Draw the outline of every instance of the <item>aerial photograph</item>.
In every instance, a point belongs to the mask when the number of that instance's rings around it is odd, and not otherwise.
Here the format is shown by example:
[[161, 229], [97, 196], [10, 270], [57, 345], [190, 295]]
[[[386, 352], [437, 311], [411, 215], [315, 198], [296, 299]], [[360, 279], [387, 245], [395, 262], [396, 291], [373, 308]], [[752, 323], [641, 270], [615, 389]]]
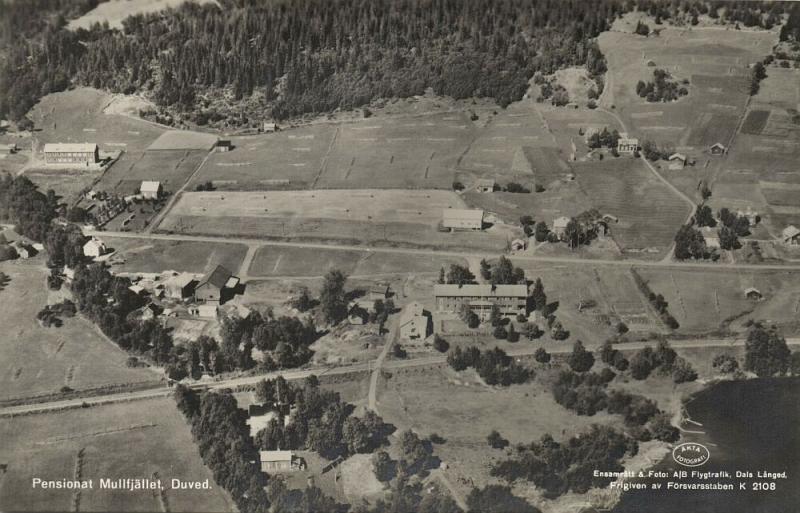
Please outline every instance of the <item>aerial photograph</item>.
[[370, 513], [799, 513], [800, 498], [800, 1], [710, 0], [0, 0], [0, 512]]

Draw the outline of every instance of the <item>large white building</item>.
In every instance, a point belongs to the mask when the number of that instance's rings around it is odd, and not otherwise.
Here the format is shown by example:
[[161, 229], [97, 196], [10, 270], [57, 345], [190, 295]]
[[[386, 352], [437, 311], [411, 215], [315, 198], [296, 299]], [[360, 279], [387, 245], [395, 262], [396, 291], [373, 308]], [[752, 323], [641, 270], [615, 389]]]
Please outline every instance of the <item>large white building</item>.
[[481, 230], [483, 226], [484, 211], [479, 209], [443, 209], [442, 226], [448, 228], [452, 230]]
[[434, 288], [436, 311], [458, 313], [464, 303], [469, 305], [470, 309], [482, 319], [488, 319], [493, 306], [497, 305], [502, 315], [513, 316], [521, 314], [526, 315], [528, 291], [527, 286], [523, 284], [509, 285], [472, 284], [459, 285], [454, 284], [436, 284]]
[[44, 155], [46, 164], [64, 165], [67, 164], [80, 164], [88, 166], [99, 162], [99, 149], [97, 144], [91, 143], [48, 143], [44, 145]]
[[163, 190], [160, 182], [156, 181], [143, 181], [140, 187], [140, 192], [143, 198], [148, 199], [158, 199], [160, 196]]
[[104, 243], [99, 239], [93, 237], [83, 245], [83, 250], [84, 256], [89, 257], [95, 258], [101, 256], [106, 253], [107, 249]]

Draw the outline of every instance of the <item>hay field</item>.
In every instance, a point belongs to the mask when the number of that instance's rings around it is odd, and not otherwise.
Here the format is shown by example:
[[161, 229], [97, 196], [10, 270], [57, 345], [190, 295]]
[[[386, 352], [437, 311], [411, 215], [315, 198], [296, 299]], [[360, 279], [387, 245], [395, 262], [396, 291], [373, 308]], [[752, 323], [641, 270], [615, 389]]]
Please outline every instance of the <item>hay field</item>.
[[463, 201], [454, 192], [430, 190], [313, 190], [306, 191], [228, 192], [192, 192], [183, 194], [173, 208], [158, 227], [159, 231], [229, 236], [236, 235], [251, 237], [320, 239], [446, 246], [491, 248], [496, 249], [504, 247], [507, 233], [501, 231], [440, 233], [437, 229], [444, 208], [465, 208]]
[[219, 138], [215, 135], [201, 132], [197, 132], [185, 130], [172, 130], [162, 133], [147, 149], [151, 151], [166, 150], [198, 150], [207, 151], [214, 147]]
[[475, 125], [465, 112], [367, 119], [357, 123], [339, 125], [336, 139], [316, 184], [320, 188], [400, 188], [449, 189], [453, 181], [455, 168], [462, 153], [466, 150], [475, 131]]
[[24, 175], [39, 187], [42, 192], [52, 188], [59, 197], [61, 202], [68, 203], [80, 199], [82, 192], [86, 189], [91, 187], [101, 176], [103, 172], [96, 170], [82, 170], [82, 171], [62, 169], [52, 170], [39, 169], [35, 170], [26, 170]]
[[[122, 20], [133, 15], [154, 12], [168, 8], [176, 8], [188, 0], [111, 0], [99, 5], [79, 18], [72, 20], [68, 23], [68, 28], [74, 30], [81, 28], [88, 30], [95, 23], [107, 23], [112, 28], [122, 28]], [[215, 0], [195, 0], [199, 3], [215, 2]]]
[[251, 277], [268, 276], [323, 276], [329, 269], [338, 269], [351, 276], [378, 275], [384, 274], [437, 273], [442, 266], [446, 268], [452, 263], [467, 265], [463, 259], [455, 258], [433, 258], [427, 255], [411, 255], [403, 253], [392, 253], [331, 249], [281, 247], [275, 246], [266, 246], [257, 249], [248, 273]]
[[[788, 271], [748, 272], [705, 271], [701, 273], [692, 271], [674, 272], [664, 270], [642, 269], [640, 273], [644, 279], [648, 280], [653, 291], [662, 294], [669, 303], [669, 312], [681, 323], [680, 331], [687, 333], [709, 331], [718, 328], [721, 322], [732, 317], [742, 315], [733, 325], [739, 328], [746, 319], [765, 319], [784, 327], [787, 334], [797, 332], [797, 316], [800, 297], [800, 286], [793, 273]], [[744, 298], [744, 290], [749, 287], [756, 287], [764, 296], [764, 301], [754, 302]]]
[[115, 96], [94, 89], [81, 87], [73, 90], [47, 95], [32, 109], [30, 116], [36, 127], [42, 130], [36, 132], [37, 151], [41, 151], [45, 143], [68, 142], [73, 143], [90, 142], [97, 143], [102, 151], [126, 150], [131, 152], [142, 151], [164, 132], [163, 130], [143, 121], [120, 115], [107, 114], [103, 112], [104, 108]]
[[619, 218], [619, 222], [611, 226], [611, 235], [623, 250], [654, 248], [664, 250], [669, 247], [678, 228], [686, 219], [689, 213], [689, 207], [674, 193], [652, 175], [638, 159], [619, 158], [589, 163], [575, 163], [573, 167], [576, 173], [578, 182], [593, 206], [603, 213], [611, 214]]
[[127, 152], [104, 174], [97, 188], [101, 190], [110, 191], [123, 195], [133, 194], [138, 191], [142, 181], [151, 180], [160, 181], [166, 192], [175, 192], [180, 189], [205, 158], [206, 152], [199, 150], [165, 150], [161, 151]]
[[[82, 478], [94, 480], [94, 490], [81, 490], [79, 511], [164, 511], [198, 511], [199, 506], [206, 511], [236, 511], [229, 494], [215, 484], [211, 471], [203, 463], [194, 444], [188, 425], [170, 397], [93, 407], [89, 410], [80, 409], [21, 417], [0, 419], [0, 461], [8, 465], [0, 487], [0, 509], [7, 511], [72, 511], [73, 492], [69, 490], [34, 490], [31, 486], [32, 477], [53, 480], [74, 478], [77, 456], [82, 449]], [[168, 489], [171, 478], [197, 481], [210, 480], [211, 490], [166, 490], [166, 505], [151, 491], [100, 490], [99, 478], [151, 478], [156, 472]]]
[[228, 152], [216, 152], [212, 154], [204, 167], [190, 184], [190, 189], [194, 189], [197, 184], [212, 181], [218, 190], [247, 190], [298, 189], [310, 187], [320, 171], [325, 156], [337, 131], [336, 125], [320, 124], [316, 125], [290, 129], [275, 133], [231, 138], [234, 148]]
[[0, 325], [4, 326], [4, 336], [0, 338], [0, 350], [3, 356], [0, 366], [0, 399], [6, 399], [56, 393], [65, 385], [77, 390], [108, 385], [158, 381], [161, 377], [153, 371], [126, 367], [127, 354], [97, 333], [93, 325], [79, 316], [65, 320], [61, 328], [44, 328], [37, 322], [36, 315], [48, 302], [48, 292], [45, 282], [47, 273], [42, 256], [31, 260], [0, 263], [0, 271], [8, 275], [11, 280], [0, 293]]
[[100, 237], [108, 246], [116, 251], [111, 260], [113, 271], [118, 272], [131, 272], [156, 273], [168, 270], [174, 270], [179, 272], [204, 273], [211, 270], [218, 264], [223, 265], [234, 273], [238, 272], [248, 248], [241, 244], [217, 242], [170, 241], [105, 237], [101, 233]]

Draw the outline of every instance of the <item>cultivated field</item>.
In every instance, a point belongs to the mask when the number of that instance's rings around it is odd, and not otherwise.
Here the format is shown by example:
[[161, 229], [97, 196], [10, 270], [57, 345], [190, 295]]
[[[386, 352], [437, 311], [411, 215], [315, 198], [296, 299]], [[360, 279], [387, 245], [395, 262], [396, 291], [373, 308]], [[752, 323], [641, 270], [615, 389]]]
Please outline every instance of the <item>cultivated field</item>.
[[[781, 326], [785, 334], [798, 332], [797, 316], [800, 305], [800, 285], [792, 272], [738, 272], [734, 274], [724, 271], [682, 272], [642, 269], [640, 273], [654, 292], [662, 294], [669, 303], [669, 311], [681, 325], [680, 332], [699, 332], [715, 330], [724, 322], [733, 320], [733, 328], [740, 328], [747, 319], [763, 319]], [[764, 301], [751, 301], [744, 297], [744, 290], [755, 286], [763, 295]]]
[[48, 292], [45, 282], [47, 271], [40, 256], [33, 260], [0, 263], [0, 271], [10, 276], [10, 281], [0, 293], [0, 323], [6, 331], [0, 341], [3, 356], [0, 368], [0, 399], [6, 399], [56, 393], [64, 386], [77, 390], [115, 384], [123, 384], [160, 380], [154, 371], [126, 367], [127, 354], [99, 334], [89, 322], [80, 317], [65, 319], [62, 327], [43, 328], [36, 319], [36, 315], [48, 302]]
[[[107, 2], [102, 3], [81, 17], [70, 21], [68, 25], [69, 28], [75, 30], [79, 28], [88, 29], [96, 23], [102, 24], [107, 23], [112, 28], [122, 28], [122, 20], [132, 15], [149, 13], [172, 7], [177, 7], [186, 2], [188, 0], [111, 0]], [[196, 3], [216, 2], [213, 0], [200, 0]]]
[[175, 241], [150, 240], [107, 237], [100, 234], [101, 239], [116, 252], [110, 259], [114, 272], [135, 272], [150, 273], [174, 270], [179, 272], [204, 273], [213, 269], [216, 265], [221, 264], [234, 273], [238, 272], [247, 250], [245, 245], [221, 242], [217, 243], [207, 242]]
[[50, 170], [40, 169], [27, 171], [23, 174], [37, 185], [43, 191], [53, 189], [60, 198], [60, 201], [64, 203], [71, 203], [81, 198], [81, 193], [92, 186], [92, 184], [102, 176], [102, 171], [90, 170], [82, 171], [58, 169], [60, 170]]
[[160, 181], [165, 192], [175, 192], [183, 186], [186, 181], [202, 162], [206, 155], [206, 151], [196, 150], [164, 150], [160, 151], [127, 152], [104, 174], [96, 189], [111, 192], [121, 195], [135, 194], [139, 190], [142, 181]]
[[444, 208], [465, 208], [462, 200], [453, 192], [430, 190], [413, 191], [361, 190], [351, 191], [343, 190], [309, 191], [224, 192], [191, 192], [183, 194], [159, 226], [159, 231], [216, 235], [283, 238], [340, 239], [352, 241], [391, 242], [422, 245], [431, 244], [454, 246], [503, 247], [506, 239], [506, 233], [443, 233], [436, 231]]
[[[81, 466], [81, 479], [94, 479], [94, 490], [81, 490], [78, 506], [80, 511], [235, 511], [235, 507], [227, 493], [216, 485], [210, 470], [204, 466], [183, 415], [176, 408], [171, 397], [94, 407], [89, 410], [80, 409], [21, 417], [0, 419], [0, 461], [8, 465], [0, 483], [0, 509], [7, 511], [75, 511], [73, 490], [32, 490], [31, 481], [35, 476], [45, 480], [74, 479], [76, 466]], [[165, 501], [151, 491], [100, 490], [99, 479], [152, 478], [156, 473], [166, 488]], [[210, 480], [211, 490], [176, 490], [169, 487], [171, 478], [196, 481]]]

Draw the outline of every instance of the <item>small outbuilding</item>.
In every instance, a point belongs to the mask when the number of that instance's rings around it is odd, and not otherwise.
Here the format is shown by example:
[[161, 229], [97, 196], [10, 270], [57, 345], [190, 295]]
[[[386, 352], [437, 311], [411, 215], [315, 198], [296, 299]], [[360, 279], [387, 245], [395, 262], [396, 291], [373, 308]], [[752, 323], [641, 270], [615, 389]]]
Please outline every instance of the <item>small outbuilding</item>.
[[727, 152], [727, 148], [722, 144], [718, 142], [717, 142], [710, 147], [710, 153], [713, 155], [722, 155], [726, 153]]
[[17, 146], [14, 142], [9, 144], [0, 144], [0, 154], [13, 154], [17, 152], [18, 150]]
[[305, 463], [291, 451], [285, 450], [276, 450], [272, 451], [259, 451], [261, 472], [300, 471], [305, 468]]
[[488, 178], [484, 178], [482, 179], [478, 179], [475, 183], [475, 187], [478, 192], [483, 193], [489, 193], [495, 191], [496, 182], [494, 179]]
[[682, 169], [687, 165], [688, 159], [685, 154], [678, 153], [674, 153], [668, 157], [669, 165], [669, 169], [674, 170], [678, 170]]
[[523, 239], [514, 239], [510, 244], [512, 252], [513, 251], [521, 251], [526, 249], [527, 247], [527, 241]]
[[221, 139], [217, 141], [216, 147], [216, 151], [221, 152], [227, 152], [232, 150], [233, 149], [233, 145], [231, 141], [229, 140]]
[[617, 148], [618, 153], [623, 154], [632, 154], [639, 150], [639, 142], [637, 138], [628, 137], [628, 133], [622, 133], [618, 139]]
[[781, 237], [784, 244], [791, 245], [796, 245], [800, 244], [800, 229], [793, 225], [790, 225], [783, 229]]
[[744, 292], [745, 298], [750, 300], [757, 301], [762, 300], [763, 296], [761, 292], [757, 289], [753, 287], [748, 287]]
[[83, 245], [83, 252], [84, 256], [94, 258], [100, 257], [106, 253], [107, 249], [104, 243], [100, 239], [93, 237]]

